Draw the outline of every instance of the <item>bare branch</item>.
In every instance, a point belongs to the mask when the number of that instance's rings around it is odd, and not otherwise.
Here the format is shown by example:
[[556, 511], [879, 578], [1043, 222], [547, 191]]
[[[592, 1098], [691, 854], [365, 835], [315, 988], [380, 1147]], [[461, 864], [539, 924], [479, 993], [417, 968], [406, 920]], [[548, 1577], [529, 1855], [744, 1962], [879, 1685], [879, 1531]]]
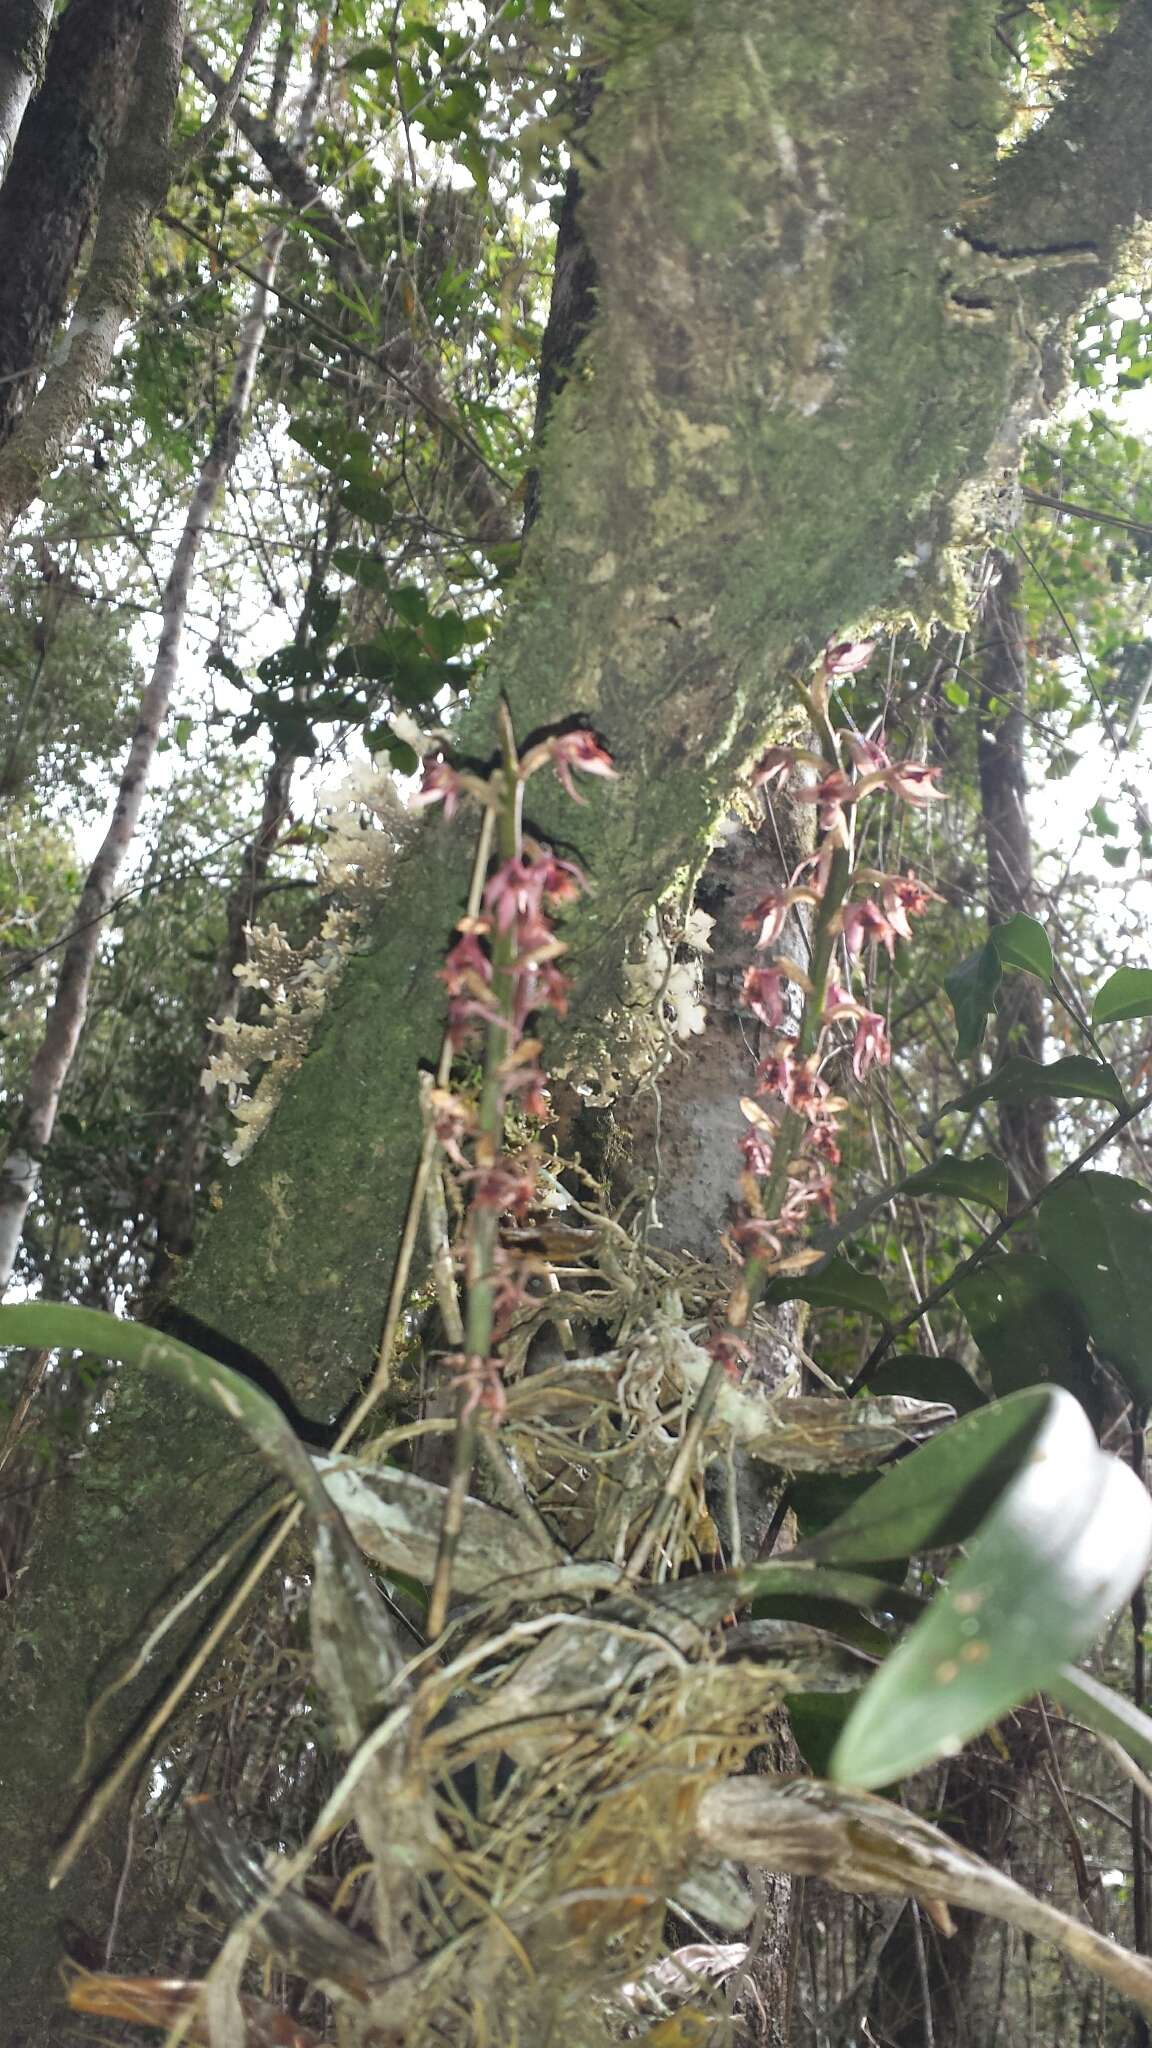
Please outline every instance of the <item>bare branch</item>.
[[1053, 1945], [1147, 2011], [1152, 2011], [1152, 1964], [1046, 1903], [915, 1815], [882, 1798], [812, 1781], [775, 1781], [752, 1777], [729, 1780], [705, 1792], [697, 1816], [699, 1839], [708, 1850], [747, 1863], [821, 1878], [824, 1882], [851, 1893], [906, 1894], [921, 1900], [944, 1901], [995, 1917]]

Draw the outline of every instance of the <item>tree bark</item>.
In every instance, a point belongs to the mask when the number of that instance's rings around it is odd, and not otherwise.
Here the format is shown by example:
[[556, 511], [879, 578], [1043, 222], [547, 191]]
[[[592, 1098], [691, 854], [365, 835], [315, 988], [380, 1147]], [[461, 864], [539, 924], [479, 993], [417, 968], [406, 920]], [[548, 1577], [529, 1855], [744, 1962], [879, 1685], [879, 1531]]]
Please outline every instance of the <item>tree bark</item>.
[[[1009, 557], [998, 552], [993, 558], [993, 578], [980, 619], [983, 652], [978, 767], [986, 861], [988, 916], [992, 927], [1035, 908], [1031, 839], [1026, 804], [1027, 787], [1025, 767], [1027, 654], [1018, 604], [1020, 574]], [[1003, 1155], [1022, 1199], [1035, 1192], [1047, 1176], [1046, 1116], [1042, 1102], [999, 1105], [998, 1126]], [[1004, 978], [997, 1017], [997, 1057], [1020, 1052], [1037, 1061], [1043, 1057], [1044, 1013], [1041, 986], [1034, 976], [1020, 972]]]
[[171, 175], [170, 136], [179, 82], [185, 0], [157, 0], [146, 12], [139, 42], [132, 100], [105, 177], [97, 231], [89, 268], [57, 360], [0, 454], [0, 541], [6, 540], [91, 409], [103, 385], [123, 323], [135, 309], [143, 275], [151, 219], [163, 201]]
[[52, 0], [13, 0], [6, 21], [0, 30], [0, 183], [6, 175], [28, 101], [39, 85], [52, 15]]
[[100, 199], [110, 150], [115, 144], [130, 91], [143, 11], [142, 0], [71, 0], [51, 40], [43, 82], [24, 118], [0, 197], [0, 445], [11, 437], [44, 368], [51, 343], [64, 317], [76, 269]]
[[[997, 135], [1005, 114], [989, 5], [959, 0], [928, 10], [876, 0], [750, 8], [746, 0], [644, 9], [613, 0], [593, 16], [608, 43], [606, 83], [587, 130], [585, 222], [598, 273], [597, 318], [554, 410], [542, 461], [541, 510], [527, 545], [513, 615], [460, 737], [466, 751], [490, 753], [501, 690], [520, 732], [581, 713], [608, 738], [623, 773], [577, 813], [533, 786], [534, 825], [587, 864], [596, 890], [570, 928], [575, 1056], [603, 1047], [626, 946], [650, 905], [685, 868], [695, 868], [753, 748], [792, 720], [782, 678], [830, 635], [889, 604], [931, 615], [949, 602], [949, 562], [972, 535], [982, 483], [1002, 474], [1039, 404], [1047, 343], [1110, 271], [1122, 230], [1152, 210], [1145, 118], [1152, 47], [1143, 4], [1121, 18], [1127, 48], [1114, 106], [1092, 66], [1079, 83], [1096, 112], [1074, 155], [1059, 148], [1073, 114], [1053, 113], [1020, 173], [1023, 208], [1034, 183], [1090, 168], [1094, 192], [1117, 156], [1116, 206], [1092, 248], [1039, 273], [994, 264], [994, 286], [957, 283], [958, 235], [967, 202], [982, 221], [998, 217]], [[371, 1362], [418, 1145], [417, 1068], [438, 1049], [443, 999], [435, 968], [466, 893], [467, 844], [439, 820], [420, 830], [398, 864], [370, 951], [353, 960], [313, 1051], [211, 1227], [184, 1294], [189, 1308], [261, 1354], [304, 1402], [337, 1411]], [[126, 1381], [98, 1444], [41, 1530], [20, 1608], [29, 1654], [10, 1710], [0, 1953], [20, 1994], [14, 2025], [42, 2039], [50, 1947], [39, 1920], [36, 1855], [64, 1808], [88, 1674], [252, 1488], [252, 1469], [209, 1421]], [[139, 1691], [119, 1699], [108, 1737], [139, 1707]]]

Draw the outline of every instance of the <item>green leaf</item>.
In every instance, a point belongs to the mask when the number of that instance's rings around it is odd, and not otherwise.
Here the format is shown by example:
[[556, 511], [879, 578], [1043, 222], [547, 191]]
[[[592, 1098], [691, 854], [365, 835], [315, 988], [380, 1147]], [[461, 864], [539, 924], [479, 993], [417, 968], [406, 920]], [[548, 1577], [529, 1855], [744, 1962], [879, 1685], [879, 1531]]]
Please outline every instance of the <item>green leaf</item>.
[[1035, 1387], [974, 1411], [899, 1463], [824, 1530], [798, 1546], [797, 1562], [807, 1559], [849, 1566], [888, 1562], [965, 1540], [1026, 1458], [1048, 1415], [1052, 1390]]
[[1008, 1206], [1009, 1178], [1006, 1166], [992, 1154], [984, 1153], [969, 1161], [945, 1152], [938, 1159], [903, 1181], [898, 1191], [903, 1194], [935, 1194], [962, 1199], [992, 1207], [1003, 1213]]
[[1020, 1055], [1009, 1058], [990, 1076], [964, 1095], [945, 1104], [938, 1117], [951, 1112], [965, 1113], [989, 1101], [1015, 1103], [1043, 1097], [1104, 1100], [1123, 1110], [1126, 1104], [1123, 1086], [1112, 1067], [1083, 1055], [1071, 1055], [1045, 1065]]
[[81, 1349], [102, 1358], [154, 1370], [210, 1404], [246, 1429], [259, 1450], [284, 1474], [309, 1509], [314, 1533], [312, 1599], [310, 1613], [314, 1668], [345, 1748], [355, 1747], [379, 1713], [381, 1699], [399, 1671], [400, 1660], [391, 1625], [366, 1566], [311, 1459], [280, 1407], [248, 1378], [185, 1343], [153, 1329], [94, 1310], [40, 1303], [0, 1308], [0, 1345]]
[[395, 503], [392, 491], [385, 486], [363, 480], [355, 480], [345, 484], [341, 491], [341, 504], [356, 517], [370, 524], [386, 525], [395, 517]]
[[891, 1304], [885, 1286], [876, 1276], [862, 1273], [841, 1257], [833, 1257], [816, 1272], [794, 1277], [784, 1277], [771, 1282], [764, 1292], [764, 1302], [776, 1304], [792, 1300], [802, 1300], [815, 1307], [835, 1307], [862, 1311], [887, 1320], [891, 1312]]
[[785, 1703], [798, 1749], [812, 1776], [822, 1778], [827, 1776], [833, 1754], [854, 1705], [853, 1696], [847, 1692], [806, 1692], [789, 1696]]
[[[829, 1768], [835, 1780], [865, 1787], [882, 1785], [949, 1755], [1016, 1705], [1057, 1678], [1064, 1664], [1083, 1653], [1143, 1575], [1152, 1549], [1152, 1501], [1131, 1468], [1100, 1451], [1084, 1411], [1063, 1389], [1042, 1390], [1043, 1418], [962, 1561], [925, 1616], [870, 1682], [845, 1727]], [[986, 1410], [956, 1428], [971, 1427], [995, 1411]]]
[[1152, 1721], [1131, 1702], [1082, 1670], [1067, 1666], [1047, 1680], [1045, 1690], [1078, 1719], [1119, 1743], [1147, 1770], [1152, 1769]]
[[880, 1395], [901, 1395], [917, 1399], [948, 1403], [962, 1416], [985, 1404], [985, 1396], [965, 1367], [954, 1359], [907, 1352], [890, 1358], [868, 1375], [868, 1392]]
[[85, 1351], [98, 1357], [156, 1371], [242, 1425], [263, 1454], [282, 1471], [308, 1504], [321, 1514], [332, 1510], [318, 1474], [282, 1409], [249, 1378], [181, 1341], [142, 1324], [123, 1320], [101, 1311], [39, 1302], [0, 1307], [0, 1345]]
[[1110, 976], [1097, 993], [1093, 1004], [1092, 1023], [1101, 1026], [1120, 1021], [1152, 1016], [1152, 969], [1121, 967]]
[[438, 659], [448, 661], [459, 652], [465, 643], [467, 636], [466, 622], [458, 612], [447, 611], [426, 618], [422, 628], [424, 642]]
[[1081, 1302], [1097, 1353], [1118, 1372], [1133, 1395], [1143, 1403], [1152, 1402], [1152, 1193], [1141, 1184], [1120, 1176], [1086, 1170], [1056, 1189], [1041, 1202], [1038, 1219], [1040, 1236], [1046, 1255]]
[[960, 1058], [969, 1057], [979, 1049], [1002, 977], [1002, 966], [995, 948], [989, 940], [944, 978], [943, 986], [953, 1008], [957, 1030], [956, 1055]]
[[991, 930], [990, 939], [1003, 968], [1014, 968], [1031, 973], [1047, 983], [1051, 981], [1054, 969], [1052, 950], [1047, 934], [1038, 921], [1021, 912]]
[[389, 593], [389, 606], [408, 626], [419, 627], [428, 616], [428, 602], [425, 594], [415, 583], [396, 585]]
[[343, 58], [343, 68], [347, 71], [365, 73], [378, 70], [391, 71], [395, 61], [394, 51], [387, 44], [367, 44]]
[[1037, 1254], [1015, 1253], [992, 1260], [956, 1284], [954, 1296], [988, 1367], [995, 1393], [999, 1398], [1048, 1380], [1072, 1392], [1092, 1415], [1100, 1406], [1098, 1374], [1089, 1350], [1087, 1322], [1075, 1296], [1067, 1288], [1057, 1267]]
[[964, 1058], [976, 1053], [984, 1039], [988, 1015], [992, 1013], [1004, 969], [1013, 968], [1032, 973], [1047, 982], [1052, 979], [1053, 963], [1051, 946], [1044, 928], [1034, 919], [1021, 912], [992, 930], [986, 942], [943, 979], [943, 984], [954, 1011], [957, 1028], [957, 1057]]
[[1102, 801], [1094, 805], [1088, 813], [1098, 834], [1109, 837], [1117, 837], [1119, 828], [1108, 812]]
[[375, 592], [387, 593], [391, 589], [393, 578], [389, 565], [367, 550], [351, 547], [344, 547], [334, 550], [332, 559], [334, 567], [351, 578], [360, 586]]
[[726, 1575], [732, 1586], [731, 1606], [750, 1602], [753, 1616], [769, 1616], [786, 1611], [782, 1603], [793, 1600], [806, 1604], [807, 1618], [819, 1623], [820, 1617], [815, 1611], [823, 1602], [909, 1621], [917, 1619], [924, 1605], [921, 1600], [881, 1576], [827, 1567], [812, 1562], [774, 1559], [737, 1569]]

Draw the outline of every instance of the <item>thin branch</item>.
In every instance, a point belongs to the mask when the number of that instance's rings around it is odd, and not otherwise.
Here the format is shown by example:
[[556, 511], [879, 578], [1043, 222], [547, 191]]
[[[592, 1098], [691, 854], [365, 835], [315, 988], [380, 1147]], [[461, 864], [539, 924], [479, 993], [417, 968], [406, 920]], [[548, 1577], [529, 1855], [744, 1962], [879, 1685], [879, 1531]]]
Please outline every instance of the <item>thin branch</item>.
[[1113, 526], [1152, 539], [1152, 524], [1131, 519], [1084, 506], [1078, 503], [1025, 486], [1021, 494], [1027, 502], [1094, 523]]
[[177, 167], [183, 169], [208, 149], [233, 113], [268, 15], [269, 0], [254, 0], [252, 15], [230, 78], [221, 84], [212, 111], [195, 134], [184, 141], [176, 153]]

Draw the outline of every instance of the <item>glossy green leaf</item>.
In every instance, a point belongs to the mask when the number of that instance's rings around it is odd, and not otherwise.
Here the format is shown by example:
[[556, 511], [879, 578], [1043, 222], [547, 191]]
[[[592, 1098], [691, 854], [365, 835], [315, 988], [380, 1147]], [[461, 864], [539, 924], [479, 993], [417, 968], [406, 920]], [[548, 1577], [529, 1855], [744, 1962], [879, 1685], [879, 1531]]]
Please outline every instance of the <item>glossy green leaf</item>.
[[[1043, 1418], [960, 1563], [928, 1612], [866, 1687], [838, 1742], [829, 1771], [840, 1783], [880, 1786], [949, 1755], [1021, 1701], [1052, 1682], [1067, 1662], [1083, 1654], [1142, 1577], [1152, 1553], [1152, 1501], [1131, 1468], [1100, 1450], [1085, 1413], [1069, 1394], [1056, 1388], [1043, 1392]], [[995, 1411], [987, 1410], [959, 1427], [971, 1427]], [[1030, 1399], [1019, 1394], [1003, 1407]]]
[[883, 1283], [874, 1275], [863, 1273], [842, 1258], [833, 1257], [815, 1272], [775, 1280], [765, 1289], [764, 1301], [775, 1304], [793, 1300], [802, 1300], [815, 1307], [834, 1307], [862, 1311], [887, 1320], [891, 1311], [891, 1303]]
[[1051, 945], [1045, 930], [1034, 918], [1019, 913], [991, 930], [990, 941], [1003, 967], [1019, 969], [1031, 973], [1046, 982], [1051, 982], [1054, 966]]
[[983, 1042], [987, 1025], [1005, 969], [1020, 969], [1050, 982], [1053, 971], [1052, 949], [1045, 930], [1036, 920], [1021, 913], [992, 929], [987, 940], [945, 977], [943, 985], [953, 1008], [957, 1029], [956, 1055], [963, 1059], [975, 1053]]
[[945, 1152], [936, 1160], [901, 1183], [899, 1193], [913, 1195], [939, 1195], [957, 1198], [992, 1207], [1003, 1213], [1008, 1205], [1009, 1178], [1006, 1166], [992, 1154], [984, 1153], [969, 1161]]
[[1067, 1666], [1046, 1681], [1045, 1690], [1072, 1715], [1120, 1744], [1146, 1770], [1152, 1770], [1152, 1721], [1131, 1702], [1082, 1670]]
[[957, 1283], [953, 1293], [989, 1370], [994, 1391], [999, 1398], [1046, 1380], [1065, 1387], [1093, 1414], [1099, 1404], [1099, 1374], [1089, 1351], [1087, 1322], [1076, 1298], [1064, 1283], [1058, 1268], [1037, 1254], [1015, 1253], [994, 1259]]
[[1083, 1055], [1071, 1055], [1045, 1065], [1022, 1056], [1011, 1056], [990, 1076], [967, 1093], [945, 1104], [939, 1116], [952, 1112], [966, 1113], [986, 1102], [1016, 1103], [1045, 1097], [1107, 1101], [1118, 1109], [1125, 1108], [1125, 1096], [1121, 1082], [1112, 1067]]
[[985, 1397], [967, 1369], [955, 1359], [916, 1353], [905, 1353], [887, 1359], [869, 1375], [868, 1390], [872, 1393], [886, 1395], [904, 1395], [915, 1399], [948, 1402], [960, 1416], [986, 1404]]
[[963, 1541], [977, 1526], [1027, 1457], [1048, 1416], [1052, 1390], [1035, 1387], [974, 1411], [895, 1466], [830, 1525], [799, 1548], [802, 1557], [841, 1565], [886, 1562]]
[[647, 1591], [648, 1601], [704, 1625], [711, 1625], [732, 1611], [750, 1608], [753, 1615], [766, 1616], [792, 1611], [787, 1603], [804, 1603], [806, 1618], [819, 1623], [818, 1607], [830, 1606], [907, 1621], [916, 1620], [924, 1603], [877, 1573], [860, 1573], [793, 1559], [790, 1555], [717, 1573], [697, 1574]]
[[1121, 967], [1110, 976], [1097, 993], [1093, 1004], [1092, 1021], [1097, 1027], [1115, 1022], [1152, 1016], [1152, 969]]
[[829, 1604], [906, 1621], [917, 1619], [923, 1604], [918, 1598], [877, 1574], [855, 1572], [786, 1558], [743, 1567], [730, 1574], [738, 1601], [749, 1601], [754, 1616], [787, 1612], [784, 1602], [801, 1601], [812, 1620], [819, 1622], [818, 1606]]
[[1002, 967], [998, 954], [990, 942], [986, 942], [944, 978], [943, 986], [953, 1009], [957, 1030], [956, 1055], [963, 1059], [975, 1053], [983, 1042], [988, 1018], [994, 1007], [995, 997], [1002, 978]]
[[1143, 1403], [1152, 1402], [1152, 1190], [1122, 1176], [1086, 1171], [1054, 1190], [1040, 1205], [1038, 1223], [1045, 1254], [1082, 1305], [1097, 1352], [1119, 1373], [1134, 1396]]

